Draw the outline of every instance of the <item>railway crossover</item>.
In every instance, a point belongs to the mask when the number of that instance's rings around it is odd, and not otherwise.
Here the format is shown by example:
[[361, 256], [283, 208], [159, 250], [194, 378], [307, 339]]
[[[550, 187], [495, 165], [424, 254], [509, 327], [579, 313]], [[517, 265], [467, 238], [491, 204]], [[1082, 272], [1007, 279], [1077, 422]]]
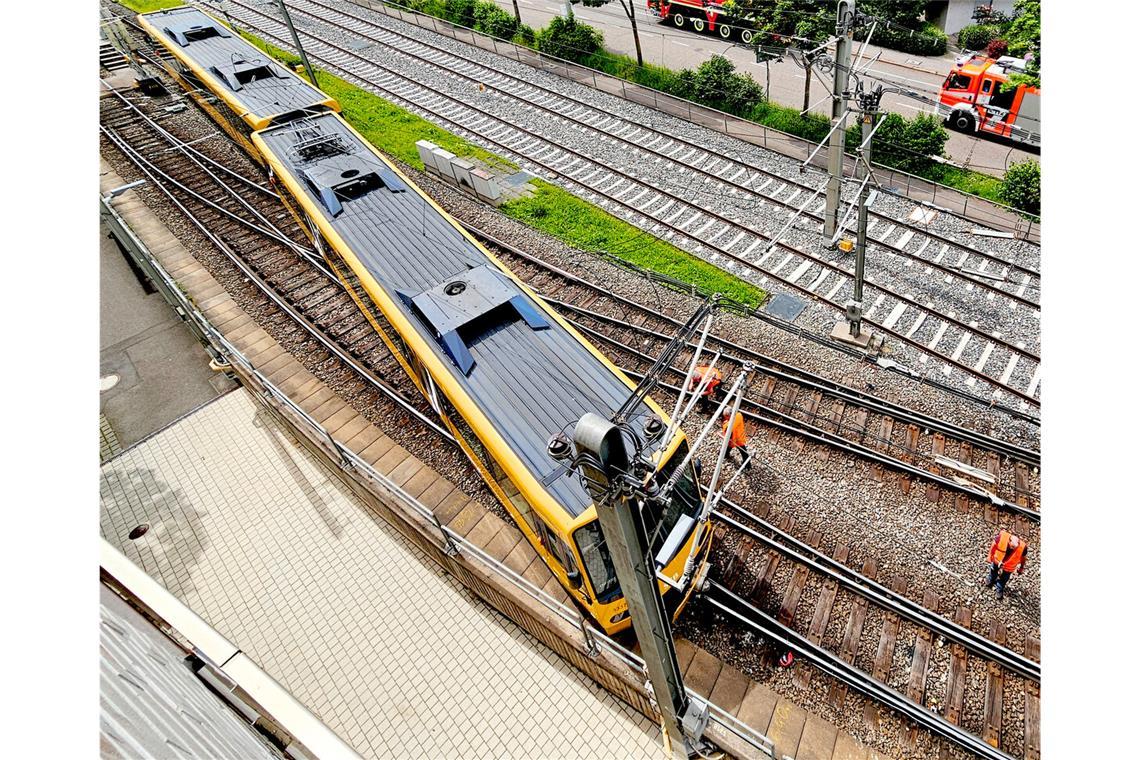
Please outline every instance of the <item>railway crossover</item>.
[[[1027, 640], [1023, 656], [1002, 645], [1006, 634], [996, 627], [987, 637], [973, 633], [962, 610], [955, 611], [953, 623], [938, 615], [927, 615], [892, 583], [889, 588], [875, 582], [873, 564], [858, 573], [843, 565], [841, 548], [827, 558], [806, 543], [792, 538], [790, 525], [776, 526], [730, 502], [724, 502], [717, 519], [737, 536], [729, 559], [717, 566], [717, 581], [704, 601], [746, 627], [764, 631], [768, 639], [793, 648], [839, 683], [837, 695], [847, 688], [860, 691], [948, 741], [985, 757], [1009, 757], [992, 746], [1002, 741], [1002, 698], [1015, 691], [1025, 693], [1024, 738], [1019, 741], [1027, 758], [1033, 757], [1039, 678], [1035, 640]], [[234, 265], [253, 278], [263, 294], [311, 335], [317, 345], [346, 364], [412, 424], [430, 423], [431, 414], [417, 397], [386, 380], [403, 377], [366, 329], [360, 313], [333, 280], [275, 196], [253, 172], [234, 170], [204, 142], [197, 145], [165, 128], [143, 110], [119, 97], [104, 98], [101, 128], [107, 145], [121, 152], [206, 235], [229, 248]], [[831, 652], [817, 640], [815, 619], [822, 615], [824, 629], [832, 608], [821, 595], [811, 628], [804, 633], [795, 631], [796, 610], [809, 570], [792, 574], [792, 582], [781, 596], [771, 586], [779, 558], [823, 575], [837, 590], [829, 598], [845, 592], [882, 608], [886, 617], [873, 670], [892, 657], [906, 625], [914, 626], [911, 679], [904, 699], [880, 677], [850, 667], [864, 627], [855, 602], [838, 652]], [[904, 420], [905, 409], [769, 360], [769, 375], [828, 397]], [[908, 424], [921, 424], [976, 449], [987, 448], [1008, 461], [1035, 467], [1036, 452], [915, 413]], [[961, 700], [968, 669], [980, 662], [986, 670], [984, 726], [962, 729]], [[924, 707], [924, 696], [938, 680], [929, 663], [940, 636], [951, 648], [946, 701], [937, 717]], [[602, 336], [606, 316], [583, 298], [559, 305], [566, 315]], [[519, 272], [539, 290], [564, 274], [531, 258], [531, 270]], [[1015, 475], [1010, 497], [1036, 499], [1036, 491], [1018, 486]], [[714, 336], [724, 350], [749, 355], [746, 348]], [[588, 289], [584, 283], [561, 280], [558, 290]], [[501, 253], [522, 263], [530, 255], [517, 250]], [[781, 606], [774, 616], [764, 611], [779, 596]], [[662, 336], [669, 327], [667, 321], [648, 331]], [[763, 573], [754, 569], [757, 555], [763, 555]], [[597, 299], [606, 293], [593, 286]], [[794, 416], [794, 402], [784, 410]], [[840, 423], [834, 432], [851, 427]]]
[[[750, 212], [784, 198], [783, 210], [803, 208], [816, 214], [822, 201], [808, 205], [811, 194], [800, 184], [722, 159], [716, 165], [711, 151], [694, 158], [697, 148], [679, 144], [652, 154], [652, 161], [673, 163], [678, 177], [690, 177], [685, 188], [670, 187], [607, 163], [501, 113], [492, 114], [491, 100], [482, 110], [373, 59], [367, 54], [302, 28], [310, 53], [340, 76], [406, 106], [509, 157], [524, 161], [602, 204], [628, 220], [763, 285], [773, 284], [840, 311], [850, 292], [852, 278], [845, 262], [827, 251], [811, 251], [819, 235], [792, 231], [802, 242], [795, 245], [771, 238], [771, 232], [752, 221]], [[912, 352], [915, 367], [933, 358], [947, 377], [957, 369], [971, 388], [982, 379], [1003, 395], [1015, 397], [1026, 409], [1039, 407], [1039, 357], [1035, 350], [1039, 309], [1027, 293], [1035, 292], [1039, 278], [1034, 266], [983, 253], [975, 242], [952, 245], [932, 237], [930, 227], [885, 218], [872, 229], [872, 238], [890, 256], [904, 259], [900, 267], [880, 267], [885, 281], [869, 285], [870, 323]], [[628, 139], [639, 127], [629, 122], [621, 131], [626, 140], [599, 126], [597, 113], [582, 121], [560, 114], [550, 121], [571, 121], [570, 127], [597, 135], [599, 140], [617, 140], [626, 153], [675, 137], [640, 127], [646, 138]], [[236, 3], [233, 16], [275, 44], [288, 46], [282, 24], [268, 12]], [[330, 22], [328, 7], [305, 0], [296, 13], [311, 29], [313, 24], [340, 24], [342, 31], [372, 44], [384, 44], [378, 34], [347, 26], [343, 12]], [[483, 85], [481, 78], [463, 73], [454, 60], [439, 61], [406, 48], [419, 42], [406, 41], [397, 52], [452, 79], [465, 77], [462, 87]], [[540, 109], [531, 98], [492, 86], [491, 93], [507, 100], [514, 111]]]

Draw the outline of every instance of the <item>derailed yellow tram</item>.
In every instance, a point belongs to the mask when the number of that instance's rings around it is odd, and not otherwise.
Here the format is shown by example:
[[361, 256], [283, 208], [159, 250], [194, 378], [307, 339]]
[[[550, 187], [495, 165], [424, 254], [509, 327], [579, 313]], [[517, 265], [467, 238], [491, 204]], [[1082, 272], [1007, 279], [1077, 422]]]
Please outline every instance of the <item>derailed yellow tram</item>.
[[[140, 16], [147, 31], [254, 131], [252, 141], [286, 201], [306, 223], [315, 243], [388, 346], [553, 573], [605, 631], [612, 633], [630, 626], [629, 616], [590, 496], [567, 461], [568, 434], [586, 411], [611, 416], [628, 401], [636, 385], [337, 114], [338, 105], [321, 91], [303, 92], [293, 74], [198, 10], [181, 8]], [[701, 511], [703, 494], [683, 432], [673, 430], [665, 412], [648, 395], [624, 413], [630, 447], [650, 453], [645, 478], [663, 482], [685, 463], [667, 500], [646, 502], [642, 516], [658, 568], [659, 588], [672, 615], [678, 614], [706, 570], [713, 529]], [[272, 87], [281, 87], [289, 93], [274, 99]], [[255, 81], [257, 98], [245, 91]], [[297, 104], [300, 92], [309, 104]]]

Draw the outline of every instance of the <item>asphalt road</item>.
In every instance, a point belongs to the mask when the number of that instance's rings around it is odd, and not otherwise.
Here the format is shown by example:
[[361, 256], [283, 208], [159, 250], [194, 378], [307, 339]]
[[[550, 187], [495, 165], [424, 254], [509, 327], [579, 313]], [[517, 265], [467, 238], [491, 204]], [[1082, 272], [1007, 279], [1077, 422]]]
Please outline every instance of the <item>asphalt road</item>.
[[[770, 97], [779, 104], [802, 108], [804, 97], [804, 71], [788, 58], [767, 65], [756, 63], [752, 51], [707, 33], [701, 34], [658, 21], [641, 1], [637, 11], [637, 23], [645, 62], [675, 68], [694, 68], [713, 54], [723, 55], [735, 64], [738, 71], [751, 74], [761, 84], [769, 83]], [[937, 101], [937, 93], [952, 65], [954, 56], [920, 57], [869, 45], [864, 53], [863, 64], [878, 55], [879, 59], [867, 70], [871, 78], [888, 86], [903, 86]], [[954, 162], [986, 173], [1001, 175], [1009, 164], [1036, 155], [1000, 141], [951, 132], [945, 151]], [[635, 47], [629, 21], [618, 2], [613, 1], [602, 7], [574, 6], [574, 16], [604, 31], [607, 50], [634, 57]], [[562, 15], [563, 4], [557, 0], [517, 0], [524, 23], [536, 28], [544, 26], [556, 15]], [[911, 118], [918, 112], [934, 112], [933, 106], [907, 97], [887, 93], [881, 103], [886, 109]], [[809, 100], [812, 111], [830, 115], [830, 79], [814, 71]], [[494, 0], [503, 8], [513, 13], [512, 0]]]

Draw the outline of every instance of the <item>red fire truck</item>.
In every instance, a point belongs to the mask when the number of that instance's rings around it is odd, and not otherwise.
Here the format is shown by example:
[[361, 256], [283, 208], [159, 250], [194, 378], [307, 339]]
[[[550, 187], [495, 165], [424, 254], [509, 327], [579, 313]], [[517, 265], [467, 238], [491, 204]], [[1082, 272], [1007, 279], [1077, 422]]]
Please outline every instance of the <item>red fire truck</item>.
[[1040, 89], [1023, 84], [1007, 87], [1011, 74], [1024, 71], [1024, 61], [1010, 57], [991, 59], [979, 54], [970, 54], [957, 59], [954, 67], [946, 78], [939, 95], [939, 110], [952, 128], [971, 133], [988, 133], [1027, 145], [1040, 146]]
[[724, 0], [648, 0], [647, 5], [650, 13], [663, 21], [671, 20], [676, 27], [683, 28], [688, 24], [695, 32], [711, 32], [726, 40], [736, 38], [747, 44], [753, 41], [754, 31], [741, 25], [734, 25], [733, 20], [724, 13], [723, 6]]

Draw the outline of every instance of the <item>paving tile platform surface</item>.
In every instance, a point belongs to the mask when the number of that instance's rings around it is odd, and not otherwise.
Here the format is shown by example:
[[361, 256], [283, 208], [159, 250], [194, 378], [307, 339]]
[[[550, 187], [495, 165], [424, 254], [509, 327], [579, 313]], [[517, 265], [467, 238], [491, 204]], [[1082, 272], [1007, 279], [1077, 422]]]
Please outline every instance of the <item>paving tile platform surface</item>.
[[[222, 397], [125, 452], [102, 467], [100, 527], [104, 537], [235, 643], [366, 757], [497, 758], [578, 757], [660, 758], [664, 755], [656, 726], [591, 682], [504, 617], [478, 600], [366, 507], [243, 390]], [[127, 533], [143, 522], [151, 528], [134, 542]]]

